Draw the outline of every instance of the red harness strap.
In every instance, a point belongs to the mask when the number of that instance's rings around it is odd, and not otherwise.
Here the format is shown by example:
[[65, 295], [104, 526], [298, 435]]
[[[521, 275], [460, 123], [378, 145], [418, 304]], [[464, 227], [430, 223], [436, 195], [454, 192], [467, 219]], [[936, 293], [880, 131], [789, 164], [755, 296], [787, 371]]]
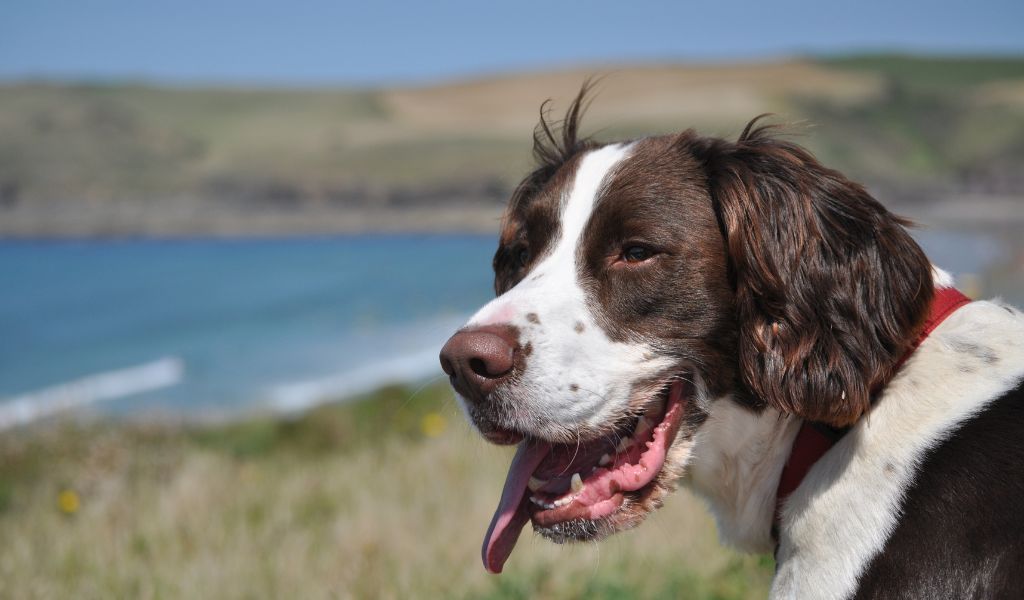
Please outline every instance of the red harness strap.
[[[778, 523], [783, 502], [800, 484], [809, 470], [848, 430], [835, 429], [823, 424], [804, 421], [793, 443], [789, 457], [781, 475], [776, 496], [775, 522]], [[931, 306], [929, 315], [920, 334], [907, 352], [897, 364], [897, 369], [902, 365], [930, 333], [953, 312], [962, 306], [970, 302], [969, 298], [954, 288], [938, 288], [935, 293]]]

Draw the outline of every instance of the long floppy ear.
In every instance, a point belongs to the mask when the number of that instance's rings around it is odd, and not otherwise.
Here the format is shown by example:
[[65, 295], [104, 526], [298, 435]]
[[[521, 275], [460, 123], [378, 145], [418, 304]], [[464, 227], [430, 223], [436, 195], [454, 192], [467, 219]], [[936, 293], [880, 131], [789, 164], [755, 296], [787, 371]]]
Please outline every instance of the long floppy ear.
[[825, 167], [801, 146], [769, 136], [769, 127], [756, 127], [759, 117], [750, 122], [736, 143], [704, 139], [696, 153], [704, 160], [710, 191], [725, 240], [731, 279], [735, 287], [739, 327], [739, 363], [742, 380], [759, 401], [810, 420], [838, 426], [849, 425], [870, 408], [872, 394], [891, 378], [898, 362], [920, 330], [933, 295], [931, 265], [904, 227], [908, 222], [890, 213], [858, 184]]

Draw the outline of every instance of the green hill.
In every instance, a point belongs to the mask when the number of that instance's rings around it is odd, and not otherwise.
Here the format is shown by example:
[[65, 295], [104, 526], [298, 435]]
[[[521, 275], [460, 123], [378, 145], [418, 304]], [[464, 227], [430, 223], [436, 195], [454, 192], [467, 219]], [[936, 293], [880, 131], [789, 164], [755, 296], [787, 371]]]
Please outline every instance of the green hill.
[[760, 64], [700, 66], [618, 66], [513, 75], [405, 89], [336, 90], [175, 88], [120, 84], [7, 83], [0, 86], [0, 235], [233, 234], [428, 229], [493, 229], [502, 201], [528, 164], [530, 136], [540, 102], [553, 97], [558, 112], [588, 75], [604, 75], [585, 128], [606, 139], [696, 127], [706, 133], [733, 136], [753, 115], [773, 111], [828, 163], [871, 185], [885, 200], [905, 204], [961, 194], [1024, 197], [1024, 58], [920, 58], [880, 55]]

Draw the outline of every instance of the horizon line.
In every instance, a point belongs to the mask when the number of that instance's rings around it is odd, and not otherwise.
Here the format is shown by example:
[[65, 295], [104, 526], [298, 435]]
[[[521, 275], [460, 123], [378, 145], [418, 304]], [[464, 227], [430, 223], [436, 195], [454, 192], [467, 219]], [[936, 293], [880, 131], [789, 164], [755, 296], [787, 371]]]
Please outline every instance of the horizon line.
[[185, 77], [132, 74], [108, 75], [50, 72], [12, 74], [0, 73], [0, 86], [27, 85], [176, 88], [181, 89], [278, 89], [282, 90], [325, 89], [368, 91], [391, 87], [427, 87], [542, 73], [555, 73], [586, 69], [603, 70], [669, 67], [721, 67], [780, 64], [804, 61], [830, 61], [855, 59], [962, 60], [1015, 61], [1024, 59], [1024, 51], [988, 50], [934, 50], [867, 48], [859, 49], [813, 52], [782, 52], [770, 55], [719, 57], [685, 57], [602, 59], [554, 62], [546, 66], [528, 64], [487, 69], [473, 69], [444, 75], [382, 78], [378, 79], [317, 77], [297, 79], [274, 77]]

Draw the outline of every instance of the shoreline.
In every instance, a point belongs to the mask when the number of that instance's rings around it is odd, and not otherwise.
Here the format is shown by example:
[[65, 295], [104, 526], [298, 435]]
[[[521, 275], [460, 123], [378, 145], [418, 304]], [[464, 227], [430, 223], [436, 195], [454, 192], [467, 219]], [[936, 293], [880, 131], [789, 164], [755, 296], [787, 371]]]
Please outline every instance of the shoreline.
[[0, 239], [104, 239], [137, 238], [172, 239], [189, 238], [252, 238], [307, 237], [370, 234], [497, 234], [504, 206], [454, 206], [433, 208], [348, 210], [304, 209], [285, 211], [262, 210], [242, 211], [164, 211], [156, 208], [124, 212], [118, 205], [82, 209], [70, 201], [43, 211], [30, 208], [0, 210]]
[[[435, 207], [346, 209], [319, 207], [302, 208], [285, 211], [269, 209], [237, 210], [207, 209], [194, 204], [162, 208], [158, 205], [138, 206], [126, 210], [127, 204], [88, 205], [72, 202], [60, 202], [0, 209], [0, 240], [43, 240], [235, 238], [273, 238], [366, 235], [497, 235], [504, 206], [482, 201], [476, 205], [456, 205]], [[909, 217], [923, 227], [966, 230], [1024, 226], [1024, 196], [965, 194], [958, 197], [937, 198], [930, 201], [907, 201], [886, 203], [888, 210]]]

